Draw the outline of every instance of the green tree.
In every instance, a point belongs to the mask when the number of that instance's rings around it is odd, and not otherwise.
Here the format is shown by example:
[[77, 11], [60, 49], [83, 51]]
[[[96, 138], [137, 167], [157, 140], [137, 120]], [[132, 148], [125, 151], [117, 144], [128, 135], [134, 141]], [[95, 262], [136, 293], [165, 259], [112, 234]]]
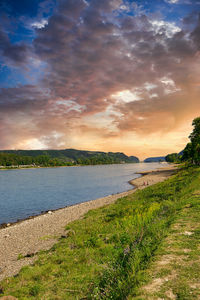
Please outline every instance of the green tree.
[[193, 124], [194, 128], [192, 132], [189, 137], [191, 142], [187, 144], [183, 152], [183, 160], [186, 160], [192, 162], [193, 164], [200, 165], [200, 117], [193, 119], [192, 126]]
[[178, 163], [180, 163], [180, 157], [182, 156], [177, 153], [171, 153], [173, 154], [168, 154], [165, 158], [167, 162]]

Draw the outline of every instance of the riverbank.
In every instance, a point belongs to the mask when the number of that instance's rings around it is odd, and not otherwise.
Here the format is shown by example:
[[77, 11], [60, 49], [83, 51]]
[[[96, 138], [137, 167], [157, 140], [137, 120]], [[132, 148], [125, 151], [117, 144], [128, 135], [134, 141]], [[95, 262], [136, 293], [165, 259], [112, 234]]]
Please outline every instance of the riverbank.
[[165, 166], [167, 167], [162, 167], [158, 169], [154, 170], [146, 171], [138, 173], [142, 175], [142, 176], [133, 180], [130, 181], [131, 184], [140, 189], [143, 188], [147, 187], [145, 186], [150, 186], [159, 182], [161, 182], [165, 180], [175, 173], [173, 172], [177, 169], [177, 165], [173, 164], [169, 165]]
[[[65, 234], [65, 225], [80, 218], [91, 209], [95, 209], [115, 202], [119, 198], [127, 196], [139, 189], [145, 188], [144, 182], [151, 185], [164, 180], [170, 177], [175, 172], [176, 166], [171, 165], [160, 169], [142, 173], [142, 177], [132, 180], [130, 183], [138, 188], [136, 189], [86, 202], [54, 211], [50, 211], [45, 214], [22, 221], [0, 230], [0, 281], [6, 277], [14, 275], [18, 273], [21, 267], [32, 263], [37, 257], [37, 253], [41, 250], [45, 250], [50, 249], [61, 236]], [[24, 257], [23, 259], [19, 259], [19, 257]]]
[[200, 255], [200, 249], [199, 245], [200, 235], [199, 237], [200, 229], [200, 200], [199, 202], [200, 191], [195, 191], [189, 195], [186, 206], [178, 213], [175, 221], [172, 225], [166, 238], [164, 239], [155, 255], [153, 260], [146, 272], [145, 277], [145, 281], [141, 282], [141, 286], [138, 290], [136, 295], [130, 295], [127, 300], [138, 299], [136, 300], [161, 299], [169, 299], [167, 300], [183, 299], [200, 300], [200, 285], [199, 281], [200, 275], [200, 263], [199, 259]]
[[14, 166], [8, 167], [0, 166], [0, 171], [11, 170], [28, 170], [33, 169], [54, 168], [60, 168], [73, 167], [77, 167], [84, 166], [86, 165], [81, 165], [75, 164], [77, 165], [70, 165], [54, 166], [38, 166], [40, 165], [32, 166], [33, 165], [29, 166], [22, 166], [18, 167]]
[[[135, 192], [119, 199], [115, 203], [96, 209], [91, 210], [78, 220], [70, 223], [65, 227], [65, 232], [50, 250], [40, 252], [33, 265], [22, 268], [18, 275], [4, 280], [0, 282], [0, 296], [11, 295], [19, 300], [26, 299], [65, 299], [69, 300], [78, 299], [128, 299], [130, 295], [133, 299], [137, 295], [139, 286], [146, 280], [146, 272], [165, 238], [170, 233], [170, 229], [184, 209], [189, 206], [199, 206], [199, 189], [200, 167], [182, 167], [176, 174], [167, 180], [158, 184], [139, 189]], [[25, 258], [21, 255], [17, 258], [22, 262]]]

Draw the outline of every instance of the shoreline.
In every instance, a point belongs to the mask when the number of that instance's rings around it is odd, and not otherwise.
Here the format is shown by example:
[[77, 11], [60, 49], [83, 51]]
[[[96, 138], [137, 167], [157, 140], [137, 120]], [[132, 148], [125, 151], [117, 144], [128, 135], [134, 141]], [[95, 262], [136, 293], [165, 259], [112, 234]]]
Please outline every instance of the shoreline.
[[39, 213], [35, 215], [32, 215], [26, 218], [18, 219], [17, 221], [5, 223], [0, 223], [0, 230], [3, 229], [14, 226], [23, 222], [34, 219], [41, 216], [52, 214], [58, 211], [67, 209], [68, 208], [75, 207], [83, 203], [89, 203], [99, 199], [110, 198], [114, 196], [118, 196], [118, 198], [126, 196], [125, 194], [131, 192], [133, 192], [138, 189], [137, 188], [132, 182], [133, 180], [128, 181], [128, 182], [133, 188], [130, 189], [123, 192], [119, 192], [114, 194], [112, 194], [102, 197], [94, 199], [79, 203], [75, 204], [73, 204], [58, 208], [54, 209], [46, 210], [47, 211], [42, 211]]
[[[59, 168], [72, 167], [76, 167], [87, 166], [85, 165], [66, 165], [62, 166], [38, 166], [32, 167], [34, 166], [30, 167], [12, 167], [4, 168], [0, 168], [0, 171], [13, 170], [28, 170], [37, 169], [52, 168]], [[89, 165], [92, 166], [94, 165]]]
[[[84, 203], [97, 200], [97, 199], [101, 199], [106, 197], [110, 197], [114, 195], [118, 195], [122, 197], [123, 197], [123, 193], [129, 192], [137, 189], [138, 187], [138, 185], [136, 179], [142, 178], [144, 176], [154, 171], [158, 169], [156, 169], [154, 170], [153, 170], [137, 172], [134, 174], [138, 174], [142, 176], [139, 177], [134, 179], [129, 180], [128, 183], [134, 188], [131, 188], [123, 192], [120, 192], [95, 199], [89, 200], [84, 202], [76, 203], [78, 204], [73, 204], [62, 207], [59, 208], [46, 210], [41, 212], [34, 215], [31, 215], [25, 218], [20, 218], [15, 221], [11, 221], [0, 223], [0, 230], [4, 228], [10, 227], [14, 225], [18, 224], [27, 220], [30, 220], [38, 217], [44, 215], [55, 212], [59, 210], [66, 209], [66, 208], [76, 206], [82, 204], [80, 203]], [[98, 166], [96, 165], [78, 165], [76, 166], [64, 166], [46, 167], [42, 167], [24, 168], [0, 169], [1, 170], [3, 171], [8, 170], [20, 170], [35, 169], [52, 168], [56, 168], [75, 167], [94, 166]], [[173, 164], [169, 165], [168, 163], [167, 167], [172, 166], [174, 167], [175, 165]], [[157, 170], [159, 170], [164, 168], [166, 168], [162, 166], [162, 167]]]
[[[168, 178], [175, 173], [176, 168], [173, 164], [166, 167], [150, 171], [141, 172], [141, 177], [134, 179], [128, 182], [135, 187], [134, 188], [121, 193], [115, 194], [66, 207], [46, 212], [37, 216], [32, 216], [27, 219], [18, 221], [0, 229], [0, 281], [7, 277], [17, 274], [23, 266], [31, 264], [37, 259], [37, 253], [41, 250], [48, 250], [55, 244], [62, 235], [66, 235], [65, 227], [69, 223], [83, 217], [90, 209], [96, 209], [115, 202], [119, 198], [129, 195], [135, 192], [139, 189], [142, 189], [148, 186], [143, 184], [147, 181], [149, 186], [162, 181]], [[19, 259], [20, 255], [24, 257], [23, 259]]]
[[[132, 164], [137, 164], [144, 163], [143, 161], [139, 161], [139, 162], [132, 163], [124, 162], [126, 163], [121, 163], [105, 164], [97, 164], [81, 165], [71, 165], [55, 166], [42, 166], [20, 167], [6, 167], [4, 168], [0, 167], [0, 171], [15, 170], [22, 170], [39, 169], [43, 169], [54, 168], [58, 168], [75, 167], [91, 167], [98, 166], [115, 165]], [[143, 174], [141, 173], [135, 173], [138, 174]], [[169, 164], [170, 163], [164, 162], [165, 163]], [[152, 163], [147, 163], [147, 164], [151, 164]], [[153, 163], [155, 162], [151, 162]]]
[[[81, 165], [77, 164], [75, 165], [71, 165], [55, 166], [38, 166], [22, 167], [8, 167], [2, 168], [2, 166], [0, 167], [0, 171], [11, 170], [23, 170], [36, 169], [53, 168], [57, 168], [74, 167], [80, 167], [91, 166], [95, 166], [104, 165], [102, 166], [109, 165], [120, 165], [125, 164], [123, 163], [110, 163], [108, 164], [97, 164]], [[131, 163], [125, 162], [126, 165], [127, 164], [136, 164], [141, 163], [143, 162]]]

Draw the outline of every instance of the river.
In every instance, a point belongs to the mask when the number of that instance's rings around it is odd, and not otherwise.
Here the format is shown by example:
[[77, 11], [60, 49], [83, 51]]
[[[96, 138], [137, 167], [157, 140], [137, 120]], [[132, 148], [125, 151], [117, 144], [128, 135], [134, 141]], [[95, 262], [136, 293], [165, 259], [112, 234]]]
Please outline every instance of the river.
[[90, 166], [72, 167], [50, 168], [21, 169], [0, 171], [0, 224], [5, 223], [12, 222], [39, 214], [43, 211], [51, 210], [73, 205], [79, 203], [117, 193], [125, 191], [133, 188], [127, 181], [141, 176], [135, 173], [157, 168], [161, 166], [159, 163], [139, 163], [137, 164], [124, 164], [104, 165]]

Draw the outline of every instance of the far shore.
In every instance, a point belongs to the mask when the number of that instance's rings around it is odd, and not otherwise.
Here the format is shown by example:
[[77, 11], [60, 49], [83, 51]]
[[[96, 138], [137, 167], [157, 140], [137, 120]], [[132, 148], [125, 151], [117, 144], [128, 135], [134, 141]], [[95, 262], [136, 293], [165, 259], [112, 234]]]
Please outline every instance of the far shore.
[[[23, 165], [18, 167], [16, 166], [0, 166], [0, 171], [11, 170], [26, 170], [35, 169], [52, 168], [57, 168], [74, 167], [78, 167], [93, 166], [97, 166], [101, 165], [106, 166], [104, 165], [124, 164], [133, 164], [146, 163], [142, 161], [139, 162], [126, 163], [122, 163], [104, 164], [98, 164], [80, 165], [81, 164], [72, 165], [54, 166], [41, 166], [37, 165], [33, 166], [34, 165], [27, 166], [23, 166]], [[154, 162], [148, 162], [147, 164], [156, 163]], [[161, 162], [161, 164], [166, 163], [168, 162]], [[140, 174], [142, 174], [141, 172]]]
[[23, 166], [17, 167], [11, 167], [13, 166], [9, 167], [10, 166], [6, 167], [2, 167], [1, 165], [0, 170], [0, 171], [3, 170], [1, 171], [10, 170], [28, 170], [33, 169], [54, 168], [61, 168], [70, 167], [74, 167], [87, 166], [85, 165], [65, 165], [63, 166], [33, 166], [27, 167], [29, 166], [21, 167]]
[[[22, 267], [23, 266], [33, 263], [37, 258], [37, 253], [41, 250], [46, 250], [51, 248], [61, 236], [66, 234], [65, 227], [68, 223], [83, 217], [89, 210], [94, 209], [113, 203], [118, 199], [133, 193], [139, 189], [142, 189], [154, 184], [165, 180], [175, 173], [177, 168], [175, 165], [167, 165], [167, 166], [154, 170], [140, 173], [142, 176], [128, 182], [133, 185], [134, 189], [124, 192], [100, 198], [68, 207], [63, 208], [56, 210], [49, 211], [37, 216], [11, 224], [4, 225], [5, 228], [0, 228], [0, 280], [13, 275], [17, 274]], [[19, 256], [23, 256], [23, 259], [19, 259]]]

